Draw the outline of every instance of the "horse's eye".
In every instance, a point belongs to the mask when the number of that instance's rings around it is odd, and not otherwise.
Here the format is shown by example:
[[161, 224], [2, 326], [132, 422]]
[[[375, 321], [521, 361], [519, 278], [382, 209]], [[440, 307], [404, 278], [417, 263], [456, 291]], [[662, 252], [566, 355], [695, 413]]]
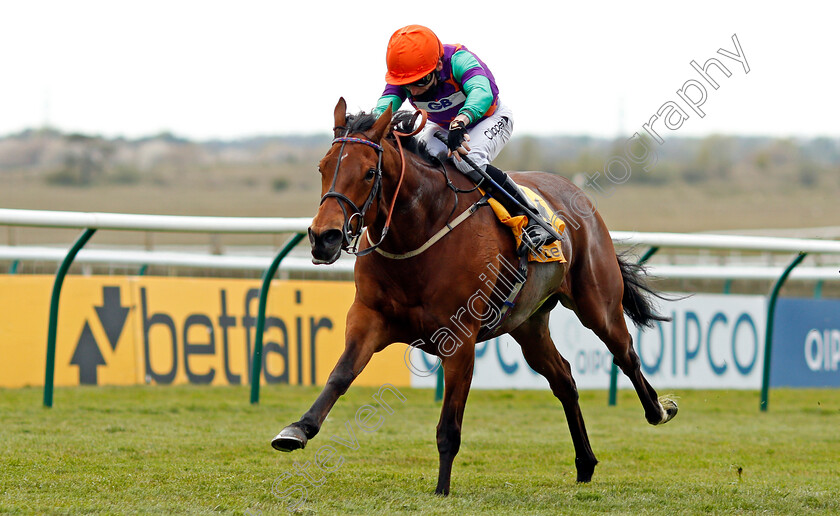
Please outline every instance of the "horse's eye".
[[369, 169], [366, 174], [364, 179], [366, 180], [364, 181], [369, 181], [373, 180], [376, 174], [376, 170], [374, 169]]

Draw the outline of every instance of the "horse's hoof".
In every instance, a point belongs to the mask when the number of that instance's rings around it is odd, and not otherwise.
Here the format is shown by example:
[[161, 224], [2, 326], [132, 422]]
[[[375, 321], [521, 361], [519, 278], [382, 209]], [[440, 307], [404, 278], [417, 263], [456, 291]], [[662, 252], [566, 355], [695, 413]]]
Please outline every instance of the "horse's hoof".
[[586, 483], [590, 482], [594, 472], [595, 467], [599, 462], [593, 457], [591, 461], [576, 457], [575, 462], [577, 473], [577, 483]]
[[678, 411], [678, 407], [677, 403], [673, 400], [668, 398], [662, 398], [659, 400], [664, 412], [663, 419], [657, 424], [661, 425], [666, 423], [675, 417]]
[[308, 440], [301, 428], [291, 425], [283, 429], [278, 435], [274, 437], [271, 443], [272, 447], [278, 451], [289, 452], [299, 449], [305, 448]]

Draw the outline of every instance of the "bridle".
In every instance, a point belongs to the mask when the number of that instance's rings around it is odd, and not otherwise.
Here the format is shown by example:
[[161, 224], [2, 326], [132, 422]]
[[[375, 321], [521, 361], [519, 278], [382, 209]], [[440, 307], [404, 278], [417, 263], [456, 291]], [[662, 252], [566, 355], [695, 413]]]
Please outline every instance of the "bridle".
[[[320, 202], [321, 206], [328, 198], [336, 198], [344, 216], [344, 222], [342, 228], [342, 249], [350, 254], [360, 256], [369, 253], [368, 249], [358, 252], [358, 240], [364, 226], [363, 221], [366, 214], [374, 199], [381, 188], [382, 174], [382, 158], [384, 150], [381, 145], [369, 140], [347, 136], [348, 130], [343, 137], [335, 137], [331, 144], [341, 143], [339, 156], [335, 169], [332, 183], [328, 192], [324, 194]], [[361, 208], [345, 195], [335, 190], [337, 178], [344, 152], [345, 147], [347, 143], [358, 143], [370, 146], [376, 150], [378, 157], [372, 187], [367, 198]], [[387, 232], [387, 226], [380, 240], [380, 245]], [[354, 220], [359, 217], [354, 228]], [[352, 210], [348, 217], [348, 208]]]
[[[400, 140], [400, 136], [411, 136], [418, 133], [424, 127], [427, 117], [426, 111], [419, 110], [411, 120], [410, 126], [413, 126], [418, 116], [423, 116], [420, 126], [410, 133], [401, 133], [393, 129], [399, 150], [401, 165], [401, 173], [379, 241], [362, 250], [358, 250], [359, 240], [364, 228], [364, 219], [366, 214], [377, 194], [381, 194], [382, 172], [382, 160], [384, 152], [382, 145], [367, 139], [348, 136], [350, 129], [345, 129], [344, 136], [333, 138], [332, 145], [340, 143], [339, 156], [329, 191], [325, 193], [320, 202], [321, 206], [328, 198], [336, 198], [344, 216], [344, 223], [342, 227], [342, 249], [349, 254], [363, 256], [372, 252], [382, 244], [389, 230], [391, 219], [397, 198], [402, 184], [405, 171], [405, 158]], [[377, 164], [371, 189], [361, 209], [345, 195], [335, 190], [337, 178], [344, 152], [345, 146], [349, 143], [354, 143], [366, 145], [377, 151]], [[354, 228], [354, 221], [357, 217], [358, 219]], [[351, 211], [348, 217], [348, 206]]]

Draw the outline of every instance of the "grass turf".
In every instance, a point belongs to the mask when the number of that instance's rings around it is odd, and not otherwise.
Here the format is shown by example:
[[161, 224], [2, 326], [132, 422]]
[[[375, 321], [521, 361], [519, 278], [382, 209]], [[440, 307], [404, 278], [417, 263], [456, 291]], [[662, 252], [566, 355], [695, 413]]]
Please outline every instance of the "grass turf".
[[[548, 391], [473, 391], [466, 409], [461, 450], [454, 464], [451, 496], [434, 497], [438, 461], [434, 430], [440, 409], [429, 390], [402, 389], [406, 402], [390, 401], [394, 414], [384, 414], [381, 426], [371, 433], [359, 430], [354, 416], [358, 408], [371, 402], [375, 389], [354, 387], [339, 401], [320, 433], [304, 450], [285, 455], [271, 449], [268, 442], [283, 425], [295, 421], [316, 398], [319, 387], [265, 387], [260, 406], [249, 405], [247, 387], [142, 387], [57, 389], [54, 409], [41, 408], [41, 389], [0, 390], [0, 513], [22, 514], [133, 513], [199, 514], [283, 514], [303, 493], [294, 484], [306, 486], [306, 500], [295, 512], [307, 514], [387, 514], [417, 512], [443, 514], [561, 514], [840, 513], [840, 390], [772, 390], [769, 413], [759, 413], [757, 392], [731, 391], [679, 391], [680, 414], [664, 427], [651, 427], [644, 420], [640, 405], [633, 392], [621, 391], [617, 407], [606, 407], [606, 392], [582, 391], [581, 404], [593, 448], [600, 461], [591, 484], [576, 484], [573, 449], [561, 406]], [[314, 465], [316, 452], [328, 443], [339, 451], [330, 463], [334, 471], [322, 475]], [[345, 423], [354, 431], [358, 449], [348, 449], [329, 438], [351, 439]], [[295, 473], [295, 464], [308, 463], [314, 486]]]

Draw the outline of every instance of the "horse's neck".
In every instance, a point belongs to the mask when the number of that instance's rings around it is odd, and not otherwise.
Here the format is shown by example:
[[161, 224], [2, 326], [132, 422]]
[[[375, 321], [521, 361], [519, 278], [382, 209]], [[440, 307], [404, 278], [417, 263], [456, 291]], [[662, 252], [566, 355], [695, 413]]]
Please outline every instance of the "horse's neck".
[[[417, 156], [406, 152], [406, 170], [395, 205], [388, 234], [382, 245], [383, 249], [393, 253], [402, 253], [412, 251], [420, 247], [447, 223], [451, 215], [456, 217], [459, 213], [452, 213], [457, 195], [446, 185], [446, 179], [440, 169], [436, 169]], [[394, 172], [388, 175], [388, 180], [384, 185], [383, 194], [372, 236], [380, 236], [389, 212], [391, 201], [399, 179], [399, 160]], [[467, 201], [469, 195], [459, 194], [456, 212], [464, 210], [472, 201]], [[450, 171], [450, 176], [458, 173]]]

